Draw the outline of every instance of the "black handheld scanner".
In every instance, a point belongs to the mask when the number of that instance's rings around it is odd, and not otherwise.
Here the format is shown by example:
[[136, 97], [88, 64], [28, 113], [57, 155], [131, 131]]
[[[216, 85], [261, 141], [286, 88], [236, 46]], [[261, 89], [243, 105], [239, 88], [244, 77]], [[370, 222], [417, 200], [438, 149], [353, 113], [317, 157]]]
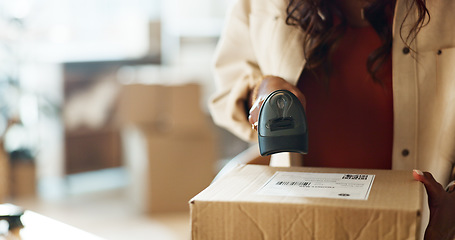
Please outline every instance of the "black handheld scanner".
[[281, 152], [296, 152], [304, 154], [308, 153], [308, 133], [306, 115], [303, 107], [299, 100], [294, 94], [287, 90], [278, 90], [271, 93], [262, 104], [259, 114], [258, 121], [258, 137], [260, 153], [263, 156]]

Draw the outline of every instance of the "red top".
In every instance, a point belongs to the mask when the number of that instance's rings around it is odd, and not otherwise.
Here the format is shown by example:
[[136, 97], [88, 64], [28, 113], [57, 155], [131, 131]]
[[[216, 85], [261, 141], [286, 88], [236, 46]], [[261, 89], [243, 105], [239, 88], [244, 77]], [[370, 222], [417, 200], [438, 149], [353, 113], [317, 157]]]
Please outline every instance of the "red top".
[[360, 28], [349, 28], [340, 41], [331, 58], [333, 68], [328, 89], [309, 72], [304, 71], [298, 85], [306, 97], [307, 104], [306, 108], [309, 131], [309, 153], [304, 158], [304, 166], [355, 168], [390, 169], [391, 165], [393, 134], [393, 106], [392, 83], [392, 68], [390, 59], [384, 64], [378, 77], [383, 81], [384, 86], [374, 82], [367, 71], [366, 62], [368, 55], [374, 50], [381, 45], [381, 41], [372, 27], [364, 27]]

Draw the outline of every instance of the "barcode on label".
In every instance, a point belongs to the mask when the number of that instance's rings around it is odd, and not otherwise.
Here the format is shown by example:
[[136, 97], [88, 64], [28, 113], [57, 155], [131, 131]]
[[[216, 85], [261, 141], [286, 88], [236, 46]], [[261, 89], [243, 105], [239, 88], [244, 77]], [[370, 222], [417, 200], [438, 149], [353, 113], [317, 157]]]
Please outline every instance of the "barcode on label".
[[369, 175], [361, 174], [347, 174], [343, 176], [342, 179], [358, 180], [367, 180], [368, 176]]
[[277, 184], [275, 185], [286, 186], [294, 186], [305, 187], [310, 185], [312, 183], [310, 182], [303, 182], [287, 181], [279, 181], [275, 183]]

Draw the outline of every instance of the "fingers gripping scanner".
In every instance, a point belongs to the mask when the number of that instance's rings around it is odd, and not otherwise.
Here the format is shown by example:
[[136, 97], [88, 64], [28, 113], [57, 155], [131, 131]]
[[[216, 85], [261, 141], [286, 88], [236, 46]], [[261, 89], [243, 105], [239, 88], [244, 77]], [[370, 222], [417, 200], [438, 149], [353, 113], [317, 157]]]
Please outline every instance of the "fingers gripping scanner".
[[298, 98], [292, 93], [286, 90], [277, 90], [268, 95], [261, 107], [258, 119], [258, 138], [260, 153], [263, 156], [281, 152], [296, 152], [304, 154], [308, 153], [308, 133], [306, 117], [304, 109]]

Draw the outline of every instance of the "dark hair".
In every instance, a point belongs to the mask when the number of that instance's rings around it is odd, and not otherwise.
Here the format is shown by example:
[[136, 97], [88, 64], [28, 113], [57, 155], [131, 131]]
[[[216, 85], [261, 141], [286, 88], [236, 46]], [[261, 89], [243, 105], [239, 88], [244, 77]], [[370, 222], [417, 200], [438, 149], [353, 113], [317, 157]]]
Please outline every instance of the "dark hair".
[[[324, 79], [327, 84], [331, 69], [330, 59], [329, 57], [336, 43], [343, 35], [347, 27], [347, 21], [335, 4], [331, 1], [323, 0], [288, 0], [286, 24], [299, 26], [306, 33], [304, 39], [304, 55], [307, 62], [305, 68], [317, 72], [322, 71]], [[375, 82], [382, 83], [375, 75], [391, 53], [392, 45], [392, 23], [390, 20], [393, 16], [395, 0], [376, 0], [364, 9], [364, 15], [366, 19], [378, 34], [383, 44], [371, 53], [368, 58], [366, 65], [369, 73]], [[426, 0], [413, 0], [408, 10], [400, 27], [400, 36], [404, 43], [409, 47], [411, 42], [415, 39], [420, 29], [428, 23], [430, 19], [429, 11], [426, 7]], [[402, 33], [404, 21], [407, 19], [414, 6], [417, 8], [418, 18], [411, 28], [408, 36], [404, 37]], [[335, 24], [334, 18], [339, 18], [340, 24]]]

